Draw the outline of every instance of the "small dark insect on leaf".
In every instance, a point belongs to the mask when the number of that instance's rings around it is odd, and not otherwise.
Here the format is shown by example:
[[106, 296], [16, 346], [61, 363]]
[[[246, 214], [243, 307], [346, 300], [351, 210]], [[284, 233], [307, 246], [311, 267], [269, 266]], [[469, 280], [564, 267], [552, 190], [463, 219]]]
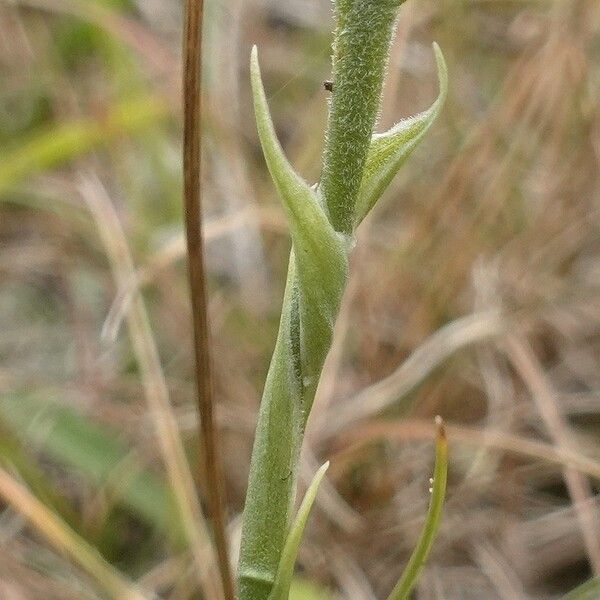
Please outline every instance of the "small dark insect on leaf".
[[327, 80], [323, 82], [323, 84], [326, 91], [332, 92], [333, 90], [333, 82], [329, 80]]

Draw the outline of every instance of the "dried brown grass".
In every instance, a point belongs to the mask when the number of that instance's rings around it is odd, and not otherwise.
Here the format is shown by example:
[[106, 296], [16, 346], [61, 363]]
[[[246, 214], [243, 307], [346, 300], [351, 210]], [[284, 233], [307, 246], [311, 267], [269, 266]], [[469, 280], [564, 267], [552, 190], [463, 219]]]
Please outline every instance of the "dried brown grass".
[[[431, 456], [432, 414], [448, 420], [451, 460], [448, 502], [441, 531], [418, 591], [418, 598], [553, 598], [598, 569], [599, 416], [600, 412], [598, 265], [600, 214], [600, 56], [600, 8], [594, 0], [527, 2], [449, 2], [408, 4], [396, 42], [382, 118], [385, 123], [423, 108], [434, 94], [434, 70], [428, 42], [436, 38], [447, 56], [451, 78], [449, 101], [439, 122], [360, 233], [349, 290], [307, 438], [306, 473], [321, 459], [333, 457], [328, 484], [321, 492], [299, 560], [307, 574], [352, 600], [385, 597], [407, 558], [425, 511]], [[74, 162], [20, 182], [0, 209], [1, 339], [0, 390], [58, 390], [68, 405], [122, 431], [129, 444], [153, 464], [161, 456], [149, 434], [138, 373], [122, 368], [130, 353], [118, 326], [141, 282], [165, 380], [186, 448], [193, 449], [191, 336], [178, 221], [162, 216], [177, 177], [178, 130], [164, 124], [143, 138], [120, 138], [85, 164], [110, 192], [130, 245], [134, 266], [114, 285], [102, 247], [82, 213]], [[301, 27], [283, 3], [225, 2], [214, 5], [207, 31], [206, 166], [204, 182], [212, 231], [208, 251], [219, 424], [224, 448], [231, 532], [242, 505], [252, 431], [251, 424], [274, 337], [287, 245], [276, 201], [258, 154], [248, 95], [246, 57], [250, 42], [260, 43], [272, 108], [284, 145], [304, 174], [317, 178], [326, 95], [320, 82], [328, 77], [327, 23], [305, 10]], [[0, 62], [7, 89], [17, 100], [32, 96], [36, 75], [51, 100], [46, 125], [102, 111], [125, 84], [93, 55], [74, 73], [51, 59], [55, 34], [69, 8], [126, 41], [145, 91], [176, 100], [179, 37], [148, 9], [116, 12], [109, 18], [81, 13], [82, 2], [35, 1], [44, 11], [2, 2]], [[192, 596], [194, 588], [186, 563], [169, 547], [148, 540], [147, 580], [177, 599]], [[0, 581], [35, 599], [39, 583], [16, 552], [21, 567], [11, 583], [0, 569]], [[60, 480], [77, 509], [91, 489], [76, 477]], [[31, 533], [21, 529], [5, 545], [31, 543]], [[108, 314], [111, 335], [99, 338]], [[43, 463], [49, 478], [56, 478], [51, 465]]]

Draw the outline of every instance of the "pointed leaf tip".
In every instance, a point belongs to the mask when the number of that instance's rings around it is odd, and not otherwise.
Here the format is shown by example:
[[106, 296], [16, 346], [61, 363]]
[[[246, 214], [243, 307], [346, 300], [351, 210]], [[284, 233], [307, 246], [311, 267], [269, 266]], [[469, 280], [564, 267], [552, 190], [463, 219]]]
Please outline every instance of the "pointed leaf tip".
[[447, 67], [442, 53], [438, 45], [434, 42], [433, 49], [436, 61], [439, 90], [438, 96], [429, 109], [413, 117], [401, 121], [385, 133], [373, 135], [367, 158], [355, 211], [355, 226], [359, 224], [372, 208], [383, 193], [395, 175], [408, 157], [421, 140], [438, 115], [446, 99], [448, 86], [448, 78]]
[[305, 495], [289, 533], [282, 554], [275, 582], [271, 592], [269, 596], [269, 600], [288, 600], [290, 587], [294, 571], [295, 563], [303, 532], [311, 509], [317, 494], [318, 488], [329, 466], [329, 460], [319, 468], [312, 481]]
[[302, 350], [303, 372], [309, 381], [316, 381], [322, 354], [327, 352], [334, 318], [340, 302], [348, 265], [346, 240], [335, 231], [316, 192], [295, 171], [287, 159], [278, 140], [271, 117], [261, 77], [257, 53], [253, 50], [251, 58], [251, 80], [257, 128], [266, 163], [284, 209], [290, 229], [294, 250], [302, 333], [311, 336], [309, 340], [303, 337], [302, 348], [310, 348], [310, 353]]
[[283, 205], [290, 227], [295, 245], [301, 246], [302, 239], [308, 235], [316, 237], [321, 236], [321, 243], [326, 238], [331, 236], [332, 229], [326, 216], [323, 211], [316, 193], [295, 171], [287, 159], [277, 137], [270, 113], [262, 80], [257, 47], [253, 46], [251, 53], [251, 82], [254, 106], [258, 133], [266, 163]]
[[443, 102], [447, 96], [448, 86], [448, 74], [447, 65], [444, 56], [440, 47], [436, 42], [433, 42], [432, 47], [433, 47], [438, 75], [439, 89], [439, 95], [436, 102]]

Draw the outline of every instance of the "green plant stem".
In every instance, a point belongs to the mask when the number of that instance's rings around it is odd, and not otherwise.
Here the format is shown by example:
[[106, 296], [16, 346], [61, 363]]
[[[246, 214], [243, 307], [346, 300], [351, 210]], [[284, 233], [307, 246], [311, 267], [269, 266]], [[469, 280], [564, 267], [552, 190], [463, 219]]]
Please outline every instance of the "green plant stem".
[[[252, 55], [252, 80], [257, 126], [266, 161], [285, 208], [293, 240], [279, 332], [261, 403], [251, 463], [244, 514], [238, 575], [240, 600], [267, 600], [273, 586], [290, 524], [290, 517], [295, 495], [299, 454], [305, 427], [326, 356], [331, 346], [332, 334], [347, 276], [347, 254], [354, 221], [353, 208], [357, 196], [378, 110], [387, 55], [399, 0], [343, 0], [336, 3], [337, 26], [334, 44], [334, 90], [319, 198], [293, 171], [276, 140], [261, 82], [256, 51]], [[324, 213], [323, 193], [330, 215]]]
[[325, 198], [331, 222], [338, 232], [352, 233], [354, 208], [373, 131], [379, 110], [384, 74], [398, 7], [402, 0], [337, 0], [335, 9], [336, 23], [333, 60], [333, 92], [329, 115], [321, 181], [319, 188]]
[[261, 402], [250, 470], [243, 524], [238, 574], [240, 600], [272, 600], [272, 590], [283, 556], [295, 493], [299, 454], [304, 431], [327, 354], [331, 346], [333, 331], [347, 279], [349, 254], [354, 228], [372, 207], [398, 169], [432, 123], [444, 99], [446, 87], [446, 70], [441, 52], [436, 48], [440, 93], [438, 100], [427, 112], [399, 124], [384, 134], [373, 136], [380, 100], [384, 73], [398, 7], [402, 0], [335, 0], [336, 29], [334, 43], [333, 90], [320, 185], [312, 189], [294, 170], [286, 158], [277, 138], [270, 115], [260, 73], [256, 47], [251, 53], [251, 75], [253, 96], [258, 132], [266, 162], [284, 209], [291, 232], [292, 248], [279, 331]]

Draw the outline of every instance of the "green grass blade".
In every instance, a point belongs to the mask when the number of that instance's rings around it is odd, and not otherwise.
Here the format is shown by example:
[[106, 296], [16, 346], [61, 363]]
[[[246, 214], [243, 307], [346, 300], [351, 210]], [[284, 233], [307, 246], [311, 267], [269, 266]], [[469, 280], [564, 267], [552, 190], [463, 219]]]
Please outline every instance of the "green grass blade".
[[426, 561], [438, 529], [446, 491], [448, 454], [446, 433], [442, 421], [437, 418], [438, 428], [436, 439], [436, 453], [433, 480], [431, 488], [431, 496], [428, 513], [418, 542], [402, 575], [388, 599], [389, 600], [406, 600], [415, 584]]
[[0, 164], [0, 195], [27, 176], [45, 169], [62, 164], [75, 157], [90, 151], [95, 147], [111, 141], [121, 135], [132, 133], [143, 129], [168, 115], [168, 107], [164, 101], [150, 97], [141, 97], [120, 104], [113, 108], [101, 119], [86, 118], [46, 128], [36, 133], [19, 146], [11, 149], [3, 149]]
[[325, 462], [316, 473], [307, 491], [301, 504], [294, 522], [289, 533], [283, 550], [279, 567], [273, 588], [268, 600], [288, 600], [297, 555], [301, 540], [309, 514], [317, 494], [318, 488], [329, 466], [329, 462]]
[[94, 486], [107, 486], [117, 493], [116, 499], [140, 517], [177, 542], [183, 540], [181, 526], [178, 520], [171, 494], [166, 484], [147, 470], [125, 446], [115, 431], [94, 422], [66, 406], [62, 406], [48, 399], [26, 394], [6, 395], [0, 400], [0, 419], [18, 436], [34, 449], [42, 451], [59, 463], [81, 474]]
[[600, 577], [594, 577], [562, 597], [562, 600], [597, 600], [600, 596]]
[[439, 95], [435, 101], [429, 109], [417, 115], [399, 122], [385, 133], [373, 135], [367, 157], [355, 210], [355, 225], [359, 224], [379, 199], [395, 175], [424, 136], [437, 117], [445, 101], [448, 87], [448, 77], [446, 64], [439, 46], [434, 43], [433, 47], [436, 60], [439, 85]]

